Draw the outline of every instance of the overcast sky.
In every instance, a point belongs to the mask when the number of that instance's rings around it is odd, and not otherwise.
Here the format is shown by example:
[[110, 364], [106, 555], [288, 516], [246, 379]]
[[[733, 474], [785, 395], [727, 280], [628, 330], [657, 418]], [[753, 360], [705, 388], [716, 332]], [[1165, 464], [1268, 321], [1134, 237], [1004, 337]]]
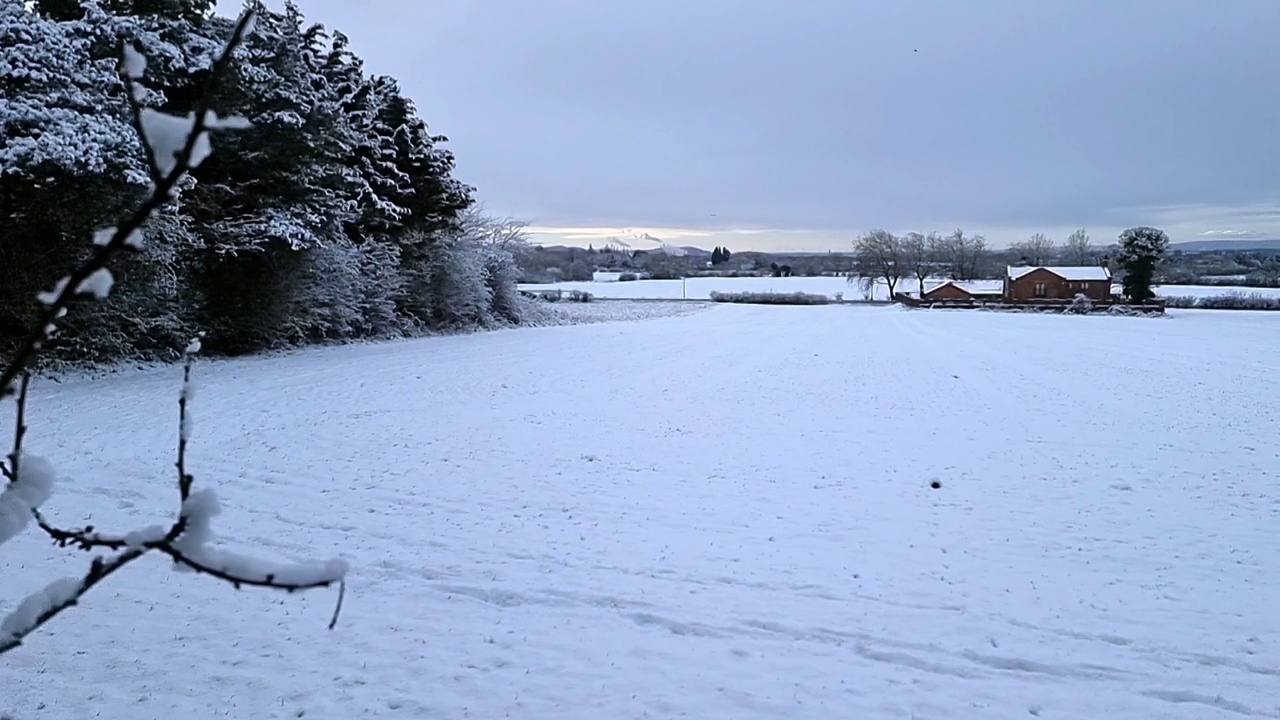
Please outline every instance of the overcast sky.
[[1280, 236], [1280, 0], [644, 0], [298, 0], [307, 18], [347, 33], [372, 72], [396, 75], [433, 129], [450, 137], [461, 179], [473, 185], [490, 212], [524, 218], [548, 232], [543, 241], [645, 232], [685, 244], [814, 249], [845, 248], [854, 234], [880, 226], [897, 232], [966, 229], [1002, 245], [1039, 230], [1060, 237], [1083, 225], [1102, 243], [1128, 224], [1162, 225], [1175, 238]]

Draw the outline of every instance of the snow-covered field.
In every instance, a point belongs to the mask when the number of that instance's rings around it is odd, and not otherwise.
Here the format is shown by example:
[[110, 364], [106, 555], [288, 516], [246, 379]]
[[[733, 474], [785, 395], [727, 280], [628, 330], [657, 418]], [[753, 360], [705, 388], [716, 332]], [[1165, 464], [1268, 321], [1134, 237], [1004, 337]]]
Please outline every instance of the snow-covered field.
[[[127, 569], [0, 662], [0, 716], [35, 718], [751, 718], [1280, 718], [1280, 454], [1276, 442], [1280, 316], [1175, 310], [1168, 319], [910, 311], [895, 308], [718, 306], [680, 317], [519, 330], [330, 349], [201, 365], [190, 462], [199, 484], [217, 486], [227, 509], [216, 527], [241, 548], [291, 558], [345, 554], [354, 565], [340, 625], [325, 631], [335, 594], [323, 590], [293, 597], [232, 588], [172, 571], [158, 557]], [[31, 406], [29, 450], [55, 458], [66, 477], [45, 510], [59, 522], [125, 529], [163, 520], [175, 504], [171, 468], [178, 369], [38, 385]], [[0, 552], [0, 608], [57, 575], [83, 569], [88, 560], [29, 533]]]
[[1242, 286], [1172, 285], [1154, 286], [1155, 292], [1161, 296], [1206, 297], [1226, 295], [1230, 294], [1259, 295], [1269, 297], [1280, 297], [1280, 288], [1262, 288]]
[[689, 303], [677, 301], [654, 300], [641, 302], [567, 302], [549, 303], [543, 306], [554, 318], [553, 323], [564, 324], [580, 324], [634, 320], [644, 320], [683, 315], [704, 311], [709, 307], [707, 303]]
[[[826, 295], [832, 297], [841, 292], [846, 300], [862, 300], [864, 295], [858, 285], [852, 285], [843, 277], [801, 277], [779, 278], [768, 277], [736, 278], [709, 277], [680, 280], [642, 280], [627, 282], [567, 282], [551, 284], [523, 284], [520, 288], [530, 290], [560, 289], [565, 291], [582, 290], [601, 298], [650, 299], [708, 299], [712, 291], [727, 292], [802, 292]], [[1280, 296], [1280, 288], [1253, 288], [1230, 286], [1179, 286], [1156, 286], [1155, 291], [1162, 296], [1210, 296], [1237, 293]], [[890, 296], [884, 282], [875, 285], [873, 299], [886, 301]], [[918, 283], [910, 278], [897, 287], [901, 291], [917, 291]], [[927, 288], [942, 280], [926, 281]]]
[[[521, 284], [521, 290], [583, 290], [601, 298], [646, 299], [709, 299], [712, 292], [779, 292], [788, 293], [801, 292], [826, 295], [832, 297], [841, 292], [847, 300], [863, 299], [860, 287], [849, 283], [845, 277], [794, 277], [784, 278], [762, 277], [742, 277], [738, 278], [706, 277], [681, 280], [641, 280], [625, 282], [566, 282], [550, 284]], [[885, 286], [881, 283], [876, 286], [874, 299], [886, 301], [889, 297]], [[910, 283], [904, 289], [915, 289], [916, 283]]]

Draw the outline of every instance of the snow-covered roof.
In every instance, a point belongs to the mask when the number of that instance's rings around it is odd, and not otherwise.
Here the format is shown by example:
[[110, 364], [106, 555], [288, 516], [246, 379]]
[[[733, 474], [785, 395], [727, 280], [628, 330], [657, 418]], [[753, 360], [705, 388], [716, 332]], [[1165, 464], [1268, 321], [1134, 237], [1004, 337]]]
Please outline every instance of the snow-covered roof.
[[945, 286], [950, 285], [965, 291], [971, 294], [998, 294], [1003, 292], [1003, 281], [955, 281], [949, 280], [934, 285], [925, 289], [925, 294], [931, 293]]
[[1045, 270], [1055, 274], [1069, 281], [1106, 281], [1111, 279], [1111, 273], [1108, 268], [1100, 266], [1007, 266], [1007, 275], [1009, 279], [1015, 280], [1036, 270]]

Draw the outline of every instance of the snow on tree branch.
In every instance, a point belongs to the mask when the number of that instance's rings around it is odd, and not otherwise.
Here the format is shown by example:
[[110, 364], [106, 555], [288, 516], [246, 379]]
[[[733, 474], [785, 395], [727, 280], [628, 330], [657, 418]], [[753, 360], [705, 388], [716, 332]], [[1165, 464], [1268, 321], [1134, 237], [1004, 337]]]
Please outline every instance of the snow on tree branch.
[[[34, 359], [67, 309], [77, 297], [88, 294], [98, 297], [103, 288], [110, 289], [108, 262], [122, 250], [138, 249], [139, 231], [156, 210], [170, 201], [174, 188], [185, 173], [198, 165], [211, 151], [208, 129], [244, 127], [244, 121], [219, 118], [208, 106], [212, 89], [228, 72], [234, 51], [251, 29], [254, 13], [249, 11], [241, 16], [221, 54], [212, 63], [205, 92], [200, 94], [193, 111], [185, 118], [166, 115], [142, 106], [143, 89], [137, 82], [146, 68], [145, 60], [137, 50], [126, 44], [121, 69], [134, 119], [151, 172], [153, 186], [149, 197], [104, 241], [100, 234], [94, 238], [95, 251], [85, 262], [59, 281], [50, 293], [42, 293], [39, 299], [46, 306], [40, 322], [36, 323], [0, 374], [0, 397], [14, 394], [14, 382]], [[173, 130], [182, 127], [185, 133], [175, 141]]]
[[141, 229], [156, 211], [171, 200], [180, 179], [213, 152], [208, 130], [247, 128], [248, 122], [239, 118], [220, 118], [208, 106], [212, 88], [226, 75], [235, 49], [252, 29], [254, 11], [242, 14], [221, 54], [215, 59], [205, 88], [186, 117], [170, 115], [142, 105], [144, 94], [139, 81], [147, 70], [147, 59], [136, 47], [125, 44], [119, 70], [127, 88], [135, 126], [150, 169], [152, 184], [150, 195], [121, 225], [93, 233], [94, 251], [87, 260], [36, 299], [45, 306], [42, 315], [0, 375], [0, 396], [16, 395], [16, 420], [12, 450], [0, 467], [7, 482], [0, 494], [0, 546], [22, 532], [33, 520], [57, 545], [88, 551], [107, 550], [115, 554], [95, 557], [84, 577], [57, 579], [24, 599], [0, 621], [0, 655], [19, 646], [26, 637], [75, 603], [89, 590], [126, 565], [153, 551], [168, 556], [178, 569], [208, 575], [239, 588], [243, 586], [265, 587], [291, 592], [339, 584], [339, 593], [330, 628], [336, 623], [345, 590], [346, 561], [336, 559], [321, 563], [280, 563], [245, 556], [212, 546], [212, 520], [221, 510], [213, 489], [192, 490], [194, 479], [187, 468], [186, 453], [191, 434], [192, 367], [202, 345], [198, 336], [186, 347], [179, 407], [176, 465], [180, 507], [171, 525], [155, 525], [121, 535], [103, 534], [90, 525], [76, 531], [59, 528], [44, 517], [39, 509], [53, 492], [56, 473], [52, 462], [23, 453], [30, 367], [75, 299], [108, 297], [115, 282], [107, 263], [119, 253], [141, 248]]

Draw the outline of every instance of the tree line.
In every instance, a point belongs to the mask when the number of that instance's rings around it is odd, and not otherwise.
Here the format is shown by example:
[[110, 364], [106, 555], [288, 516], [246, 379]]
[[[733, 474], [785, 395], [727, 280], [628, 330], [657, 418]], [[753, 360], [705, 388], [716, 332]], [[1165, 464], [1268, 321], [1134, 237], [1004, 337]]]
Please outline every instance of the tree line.
[[[987, 260], [990, 250], [984, 235], [968, 235], [960, 228], [948, 235], [912, 232], [899, 236], [881, 228], [864, 234], [853, 242], [854, 266], [850, 278], [862, 284], [865, 291], [878, 282], [884, 282], [892, 298], [904, 281], [914, 282], [919, 293], [924, 294], [926, 280], [942, 277], [958, 281], [969, 281], [988, 276]], [[1099, 248], [1094, 246], [1086, 229], [1082, 228], [1070, 234], [1061, 248], [1042, 232], [1012, 245], [1011, 252], [1021, 264], [1035, 266], [1057, 263], [1072, 265], [1100, 264], [1121, 272], [1125, 296], [1137, 301], [1143, 301], [1155, 296], [1150, 287], [1170, 241], [1166, 233], [1156, 228], [1142, 226], [1123, 230], [1114, 246]]]
[[516, 289], [516, 255], [525, 247], [519, 224], [487, 217], [477, 206], [473, 189], [453, 177], [455, 161], [444, 136], [433, 133], [393, 77], [369, 74], [343, 34], [308, 22], [292, 1], [276, 13], [257, 0], [248, 3], [258, 18], [217, 87], [208, 87], [210, 67], [235, 22], [213, 12], [213, 0], [0, 0], [0, 225], [0, 349], [12, 347], [31, 325], [39, 309], [33, 300], [90, 251], [90, 237], [149, 194], [152, 181], [118, 70], [121, 47], [129, 44], [150, 59], [139, 83], [144, 106], [182, 117], [207, 90], [220, 113], [247, 118], [245, 129], [211, 132], [218, 151], [190, 172], [142, 232], [141, 250], [120, 262], [111, 296], [69, 317], [48, 350], [65, 359], [173, 358], [196, 332], [206, 331], [206, 351], [244, 353], [314, 342], [519, 323], [526, 308]]

